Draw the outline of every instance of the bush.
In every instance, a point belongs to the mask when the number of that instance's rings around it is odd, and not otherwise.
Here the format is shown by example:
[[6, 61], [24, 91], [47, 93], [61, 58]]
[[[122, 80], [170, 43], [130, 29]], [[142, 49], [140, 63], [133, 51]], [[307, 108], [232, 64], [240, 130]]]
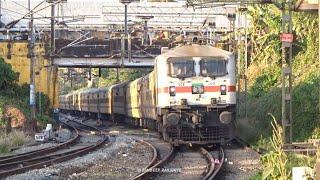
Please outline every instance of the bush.
[[14, 84], [15, 84], [18, 79], [18, 75], [12, 70], [12, 66], [4, 61], [1, 57], [0, 59], [0, 89], [3, 90], [12, 88]]
[[36, 95], [36, 107], [39, 111], [40, 104], [39, 101], [39, 97], [41, 97], [41, 112], [38, 113], [42, 113], [49, 114], [50, 110], [50, 98], [48, 97], [49, 96], [42, 93], [39, 94], [38, 92]]
[[251, 88], [250, 87], [249, 94], [253, 97], [260, 97], [266, 93], [271, 90], [271, 88], [275, 86], [278, 81], [280, 74], [281, 73], [279, 68], [275, 69], [277, 70], [269, 71], [265, 70], [261, 75], [257, 77], [254, 83]]

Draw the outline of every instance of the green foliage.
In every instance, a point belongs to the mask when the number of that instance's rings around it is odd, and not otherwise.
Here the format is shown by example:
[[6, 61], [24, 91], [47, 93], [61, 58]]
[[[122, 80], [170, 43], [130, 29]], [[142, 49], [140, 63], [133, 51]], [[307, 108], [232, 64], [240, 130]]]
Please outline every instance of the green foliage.
[[[250, 179], [289, 179], [289, 172], [293, 166], [307, 166], [312, 167], [314, 163], [314, 158], [310, 158], [303, 156], [299, 156], [292, 154], [284, 154], [281, 148], [283, 143], [281, 139], [281, 127], [276, 124], [275, 119], [271, 127], [267, 116], [268, 112], [274, 114], [276, 120], [281, 118], [281, 44], [279, 36], [281, 32], [281, 12], [273, 6], [254, 6], [249, 8], [249, 13], [252, 17], [252, 26], [250, 27], [252, 52], [251, 54], [251, 63], [252, 67], [263, 67], [261, 71], [251, 68], [250, 77], [252, 79], [249, 85], [248, 112], [249, 119], [252, 119], [251, 126], [257, 130], [257, 136], [261, 136], [260, 140], [256, 143], [257, 147], [263, 148], [269, 150], [269, 153], [262, 157], [262, 161], [264, 168], [261, 176], [257, 175]], [[317, 65], [319, 58], [318, 50], [319, 40], [318, 18], [316, 13], [294, 13], [293, 20], [293, 32], [296, 39], [293, 45], [293, 95], [292, 99], [293, 111], [293, 141], [304, 141], [309, 138], [320, 138], [319, 100], [320, 74]], [[243, 103], [239, 109], [243, 112]]]
[[5, 122], [3, 118], [1, 117], [3, 117], [4, 109], [5, 100], [1, 95], [0, 98], [0, 126], [6, 125], [5, 124]]
[[294, 110], [293, 115], [294, 121], [293, 126], [294, 130], [293, 134], [296, 140], [302, 141], [308, 138], [310, 138], [316, 127], [320, 127], [319, 119], [317, 122], [319, 114], [319, 107], [318, 109], [319, 101], [319, 89], [320, 75], [312, 74], [301, 83], [294, 88], [293, 95], [293, 108]]
[[[319, 91], [320, 75], [315, 74], [311, 74], [302, 81], [294, 87], [293, 92], [293, 130], [293, 137], [295, 141], [303, 141], [309, 138], [320, 138], [320, 124], [318, 119], [319, 113]], [[269, 125], [267, 114], [272, 113], [277, 119], [281, 119], [281, 88], [276, 87], [266, 92], [259, 97], [249, 96], [248, 103], [248, 109], [251, 109], [248, 112], [248, 116], [254, 119], [254, 123], [253, 127], [265, 137], [270, 136], [271, 129]], [[241, 111], [244, 111], [244, 106], [241, 106]]]
[[49, 114], [50, 112], [50, 99], [48, 95], [41, 93], [37, 93], [36, 96], [36, 108], [37, 108], [39, 112], [41, 108], [41, 112], [38, 113], [42, 113]]
[[[132, 81], [138, 78], [147, 74], [151, 71], [151, 69], [141, 68], [119, 68], [119, 81], [118, 83], [117, 74], [117, 70], [115, 69], [101, 69], [101, 77], [99, 77], [99, 69], [97, 68], [93, 68], [92, 70], [91, 68], [92, 76], [92, 87], [106, 87], [115, 84], [125, 82]], [[72, 82], [72, 88], [71, 86], [71, 82], [70, 77], [67, 79], [60, 78], [60, 90], [61, 90], [60, 94], [66, 94], [75, 90], [87, 88], [89, 83], [87, 75], [89, 71], [89, 69], [79, 70], [81, 69], [76, 69], [76, 75], [73, 77]]]
[[[271, 135], [271, 128], [268, 123], [267, 113], [273, 113], [277, 120], [281, 118], [281, 44], [279, 36], [281, 28], [281, 12], [275, 7], [271, 5], [269, 6], [253, 6], [248, 9], [252, 19], [252, 26], [250, 27], [252, 52], [251, 55], [251, 63], [248, 70], [251, 70], [250, 77], [248, 105], [248, 115], [252, 122], [254, 128], [258, 129], [259, 136], [267, 137]], [[293, 107], [293, 139], [296, 141], [302, 141], [312, 137], [313, 138], [320, 137], [320, 132], [319, 111], [319, 98], [320, 76], [319, 70], [317, 64], [319, 57], [318, 51], [319, 39], [318, 18], [316, 13], [299, 13], [293, 13], [293, 28], [296, 40], [293, 45], [293, 95], [292, 99]], [[241, 104], [240, 108], [242, 112], [245, 104]], [[259, 71], [254, 69], [258, 67], [264, 67]]]
[[286, 154], [284, 152], [282, 148], [284, 144], [282, 135], [283, 131], [281, 126], [279, 126], [274, 117], [271, 115], [273, 119], [272, 123], [271, 123], [273, 130], [273, 134], [270, 141], [271, 143], [272, 151], [271, 151], [263, 156], [262, 157], [262, 161], [264, 168], [262, 175], [262, 179], [277, 179], [286, 180], [290, 178], [290, 174], [287, 169], [286, 166], [287, 166], [288, 158]]
[[252, 176], [248, 178], [250, 179], [248, 180], [261, 180], [262, 178], [262, 172], [260, 171], [258, 172]]
[[[119, 81], [120, 83], [125, 82], [132, 81], [149, 73], [150, 71], [150, 69], [140, 68], [136, 69], [119, 69]], [[116, 69], [107, 69], [102, 72], [102, 76], [100, 80], [100, 85], [98, 86], [109, 86], [117, 83], [117, 73]]]
[[10, 152], [10, 146], [5, 142], [0, 142], [0, 154], [5, 154]]
[[4, 90], [9, 89], [13, 86], [18, 79], [18, 75], [12, 70], [12, 66], [4, 61], [1, 57], [0, 60], [0, 90]]
[[51, 119], [47, 116], [41, 115], [37, 115], [36, 120], [37, 118], [37, 121], [43, 124], [45, 124], [49, 122], [50, 120]]
[[276, 68], [271, 71], [266, 71], [268, 70], [263, 71], [255, 80], [254, 84], [251, 87], [249, 93], [252, 97], [260, 97], [270, 91], [272, 87], [274, 87], [277, 83], [280, 76], [281, 75], [280, 68]]
[[281, 24], [281, 16], [280, 12], [276, 7], [271, 5], [267, 6], [255, 5], [257, 6], [249, 6], [248, 10], [248, 14], [251, 16], [252, 24], [249, 29], [249, 33], [251, 34], [252, 54], [251, 53], [252, 58], [251, 62], [255, 63], [256, 62], [268, 64], [273, 66], [279, 64], [281, 57], [281, 44], [279, 36], [280, 32]]
[[316, 159], [316, 156], [306, 155], [298, 154], [288, 153], [288, 158], [289, 160], [287, 166], [288, 169], [292, 169], [292, 167], [299, 167], [304, 166], [313, 167], [315, 163]]

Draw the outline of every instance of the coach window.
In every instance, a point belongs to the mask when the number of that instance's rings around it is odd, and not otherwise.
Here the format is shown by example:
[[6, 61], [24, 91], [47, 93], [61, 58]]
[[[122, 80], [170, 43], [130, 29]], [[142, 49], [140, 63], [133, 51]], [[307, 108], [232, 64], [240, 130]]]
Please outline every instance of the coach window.
[[226, 64], [226, 60], [219, 58], [215, 59], [204, 59], [200, 61], [201, 71], [201, 75], [206, 77], [208, 76], [212, 77], [219, 76], [223, 76], [227, 74]]
[[185, 78], [195, 76], [194, 65], [194, 61], [192, 60], [175, 60], [173, 59], [168, 61], [168, 75], [172, 77], [183, 78]]

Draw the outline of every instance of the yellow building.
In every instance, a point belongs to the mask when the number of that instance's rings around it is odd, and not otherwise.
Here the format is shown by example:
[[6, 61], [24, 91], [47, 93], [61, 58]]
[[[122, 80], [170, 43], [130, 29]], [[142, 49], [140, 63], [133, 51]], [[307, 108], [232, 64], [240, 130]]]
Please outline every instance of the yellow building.
[[[48, 57], [45, 56], [45, 49], [43, 43], [37, 43], [35, 47], [35, 54], [36, 58], [35, 65], [35, 71], [36, 75], [35, 80], [36, 92], [41, 92], [49, 96], [51, 103], [52, 107], [58, 107], [58, 94], [57, 67], [53, 67]], [[29, 84], [30, 82], [30, 59], [28, 56], [28, 41], [2, 41], [0, 44], [0, 57], [4, 58], [6, 62], [12, 65], [13, 70], [19, 74], [19, 84], [21, 85], [26, 83]]]

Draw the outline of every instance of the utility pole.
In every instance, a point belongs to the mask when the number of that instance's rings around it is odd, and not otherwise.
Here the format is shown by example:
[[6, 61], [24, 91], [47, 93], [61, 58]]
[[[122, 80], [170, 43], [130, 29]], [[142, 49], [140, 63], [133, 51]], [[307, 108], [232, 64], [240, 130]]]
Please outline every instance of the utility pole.
[[244, 13], [245, 19], [244, 17], [245, 29], [244, 27], [245, 33], [245, 56], [244, 54], [245, 62], [245, 66], [244, 79], [245, 77], [244, 81], [245, 85], [244, 84], [245, 88], [245, 116], [246, 120], [248, 118], [247, 115], [248, 117], [247, 108], [247, 100], [248, 82], [247, 84], [248, 77], [247, 79], [248, 71], [247, 73], [248, 65], [248, 40], [247, 23], [247, 6], [246, 4]]
[[286, 3], [283, 3], [281, 8], [282, 12], [282, 32], [281, 36], [282, 46], [282, 121], [283, 135], [283, 139], [284, 143], [292, 144], [292, 125], [293, 121], [292, 112], [292, 46], [293, 42], [292, 25], [292, 17], [293, 5], [292, 0], [290, 0]]
[[[241, 93], [241, 80], [242, 76], [241, 65], [241, 54], [242, 50], [241, 47], [242, 43], [241, 40], [241, 36], [242, 36], [240, 27], [241, 21], [240, 15], [241, 15], [240, 7], [238, 7], [237, 15], [238, 17], [237, 21], [238, 25], [237, 32], [237, 48], [234, 49], [237, 49], [236, 58], [236, 66], [237, 66], [236, 70], [237, 82], [238, 86], [237, 91], [237, 116], [240, 117], [241, 117], [241, 113], [240, 109], [241, 105], [241, 101], [240, 97]], [[230, 37], [230, 41], [231, 43], [231, 39]], [[235, 27], [235, 22], [234, 25]]]
[[31, 115], [29, 125], [30, 125], [29, 129], [31, 132], [35, 132], [36, 130], [35, 114], [36, 112], [35, 101], [36, 103], [35, 96], [35, 72], [34, 68], [35, 64], [35, 52], [34, 54], [35, 38], [34, 25], [33, 12], [31, 12], [31, 18], [29, 26], [30, 30], [29, 35], [29, 46], [30, 64], [30, 105], [30, 111]]
[[[320, 31], [320, 0], [318, 0], [318, 30]], [[318, 115], [319, 117], [318, 122], [320, 122], [320, 84], [319, 82], [318, 87], [319, 95], [318, 93], [319, 98], [319, 102], [317, 103], [319, 103], [318, 107], [319, 107], [318, 111]], [[320, 32], [319, 34], [318, 36], [319, 40], [319, 44], [318, 49], [319, 47], [318, 52], [319, 50], [318, 54], [319, 58], [318, 56], [319, 60], [318, 58], [318, 69], [320, 69]], [[320, 169], [320, 165], [319, 163], [319, 167]], [[320, 171], [319, 174], [320, 176]]]
[[[55, 51], [55, 2], [58, 0], [48, 0], [49, 3], [51, 3], [51, 54], [50, 52], [51, 58], [51, 64], [53, 64], [54, 57]], [[53, 74], [52, 82], [53, 94], [52, 93], [53, 98], [53, 102], [52, 103], [54, 107], [56, 103], [55, 101], [56, 93], [56, 88], [57, 72], [58, 70], [56, 66], [51, 66], [51, 72], [49, 72]], [[49, 83], [48, 84], [49, 86]]]
[[[127, 41], [127, 45], [128, 55], [129, 62], [131, 62], [131, 38], [130, 40], [128, 39], [132, 37], [127, 34], [129, 34], [128, 31], [128, 6], [131, 2], [133, 0], [120, 0], [121, 3], [124, 4], [125, 9], [124, 16], [125, 14], [124, 19], [125, 17], [124, 21], [125, 25], [124, 23], [124, 41], [128, 40]], [[122, 51], [126, 52], [126, 48], [124, 45], [124, 49]], [[123, 54], [121, 54], [121, 56], [127, 54], [125, 53]]]
[[2, 0], [0, 0], [0, 23], [2, 23]]
[[128, 34], [127, 25], [127, 8], [128, 4], [125, 4], [125, 29], [124, 30], [125, 36], [126, 38]]
[[54, 1], [56, 0], [52, 0], [51, 3], [51, 60], [53, 60], [53, 56], [55, 51], [55, 17], [54, 19], [55, 13], [55, 5]]

